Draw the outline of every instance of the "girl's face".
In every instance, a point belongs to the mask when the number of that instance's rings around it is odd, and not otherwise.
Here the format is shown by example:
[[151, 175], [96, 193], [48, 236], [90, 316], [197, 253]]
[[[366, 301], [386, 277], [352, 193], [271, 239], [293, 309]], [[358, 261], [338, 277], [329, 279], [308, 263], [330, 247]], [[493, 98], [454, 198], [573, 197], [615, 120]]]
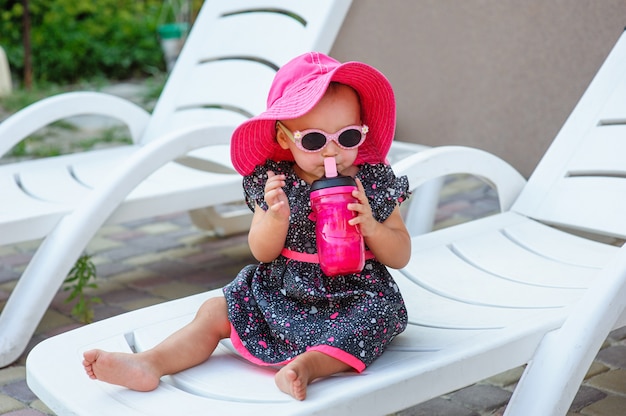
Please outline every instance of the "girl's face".
[[[349, 125], [361, 125], [359, 99], [355, 91], [347, 85], [336, 84], [331, 86], [321, 100], [310, 112], [299, 118], [281, 121], [284, 126], [292, 132], [310, 129], [319, 129], [329, 133], [334, 133]], [[289, 149], [293, 155], [296, 163], [294, 170], [299, 177], [309, 183], [322, 177], [325, 173], [324, 162], [324, 157], [335, 157], [338, 172], [344, 175], [353, 176], [356, 172], [356, 168], [353, 164], [358, 154], [358, 148], [350, 149], [342, 149], [336, 142], [331, 140], [324, 148], [317, 152], [306, 152], [297, 147], [293, 141], [281, 128], [277, 127], [277, 140], [282, 149]]]

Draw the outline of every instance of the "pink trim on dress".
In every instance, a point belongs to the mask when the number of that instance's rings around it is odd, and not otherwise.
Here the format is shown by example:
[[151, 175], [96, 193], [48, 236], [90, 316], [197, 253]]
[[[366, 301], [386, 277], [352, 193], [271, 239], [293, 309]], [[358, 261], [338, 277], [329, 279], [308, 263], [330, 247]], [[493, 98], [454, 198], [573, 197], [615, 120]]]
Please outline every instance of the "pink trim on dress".
[[230, 336], [231, 342], [236, 350], [242, 357], [251, 362], [258, 365], [263, 366], [285, 365], [293, 360], [288, 360], [278, 363], [267, 363], [256, 357], [251, 354], [243, 344], [236, 331], [233, 325], [231, 323], [231, 334]]
[[[311, 263], [319, 263], [319, 257], [317, 253], [307, 253], [294, 251], [286, 248], [282, 248], [281, 254], [285, 257], [294, 260], [302, 262]], [[367, 250], [365, 252], [365, 259], [368, 260], [376, 258], [371, 251]]]
[[361, 360], [354, 356], [336, 347], [331, 346], [327, 345], [319, 345], [307, 348], [307, 351], [317, 351], [323, 353], [336, 359], [348, 365], [353, 368], [359, 373], [365, 370], [366, 366]]
[[[338, 348], [327, 345], [316, 345], [318, 346], [308, 347], [306, 351], [318, 351], [334, 358], [350, 366], [360, 373], [366, 368], [365, 364], [360, 360], [354, 356]], [[252, 363], [262, 366], [276, 366], [285, 365], [294, 360], [293, 359], [284, 361], [279, 363], [267, 363], [252, 355], [243, 344], [236, 331], [233, 325], [231, 323], [231, 332], [230, 339], [234, 347], [241, 356]]]

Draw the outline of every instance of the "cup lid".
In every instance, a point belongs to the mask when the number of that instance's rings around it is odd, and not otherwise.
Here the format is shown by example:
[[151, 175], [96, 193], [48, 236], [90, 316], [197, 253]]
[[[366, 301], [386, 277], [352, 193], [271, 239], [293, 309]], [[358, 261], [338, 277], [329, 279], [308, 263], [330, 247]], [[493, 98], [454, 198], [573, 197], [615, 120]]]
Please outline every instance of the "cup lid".
[[356, 186], [356, 181], [350, 176], [339, 175], [331, 178], [323, 177], [314, 181], [311, 186], [311, 192], [313, 192], [321, 189], [325, 189], [333, 187], [346, 186]]

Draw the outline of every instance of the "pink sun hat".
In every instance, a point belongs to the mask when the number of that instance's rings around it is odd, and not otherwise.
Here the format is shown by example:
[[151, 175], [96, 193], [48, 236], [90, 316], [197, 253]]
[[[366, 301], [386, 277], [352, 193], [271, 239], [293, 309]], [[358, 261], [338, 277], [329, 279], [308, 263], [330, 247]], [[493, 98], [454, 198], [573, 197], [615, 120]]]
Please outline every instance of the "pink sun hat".
[[276, 139], [276, 121], [293, 119], [305, 115], [319, 102], [331, 82], [336, 82], [350, 86], [358, 93], [361, 105], [362, 123], [370, 128], [363, 144], [359, 148], [355, 165], [366, 163], [387, 163], [386, 157], [394, 137], [396, 117], [395, 99], [391, 84], [383, 74], [369, 65], [359, 62], [351, 62], [341, 63], [330, 57], [316, 52], [310, 52], [292, 59], [277, 72], [269, 92], [266, 111], [244, 122], [234, 131], [231, 141], [231, 160], [236, 170], [244, 176], [251, 174], [256, 166], [264, 164], [268, 159], [275, 161], [294, 160], [290, 151], [281, 148]]

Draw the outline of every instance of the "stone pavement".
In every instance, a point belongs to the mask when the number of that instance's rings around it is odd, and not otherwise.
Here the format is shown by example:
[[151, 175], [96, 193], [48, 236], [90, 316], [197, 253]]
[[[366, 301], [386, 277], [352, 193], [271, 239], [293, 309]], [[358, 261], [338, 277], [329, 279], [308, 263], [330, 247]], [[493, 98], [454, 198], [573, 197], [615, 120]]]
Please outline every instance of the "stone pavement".
[[[96, 321], [131, 310], [219, 287], [226, 283], [246, 264], [253, 262], [245, 234], [221, 238], [195, 228], [185, 212], [172, 215], [104, 227], [90, 243], [87, 250], [97, 265], [97, 288], [89, 292], [102, 298], [102, 303], [94, 305]], [[575, 400], [569, 415], [600, 416], [615, 416], [626, 415], [626, 327], [612, 333], [601, 350]], [[501, 415], [522, 370], [518, 368], [398, 413], [397, 416], [474, 416]], [[498, 208], [492, 191], [477, 180], [467, 177], [457, 177], [450, 181], [442, 190], [442, 202], [437, 213], [437, 226], [442, 227], [492, 213]], [[0, 413], [17, 416], [52, 414], [28, 388], [25, 381], [25, 353], [15, 364], [0, 370]], [[28, 243], [0, 247], [0, 307], [7, 298], [21, 272], [31, 257], [39, 242]], [[64, 302], [68, 293], [60, 291], [39, 327], [29, 347], [50, 336], [81, 325], [70, 315], [71, 305]]]

